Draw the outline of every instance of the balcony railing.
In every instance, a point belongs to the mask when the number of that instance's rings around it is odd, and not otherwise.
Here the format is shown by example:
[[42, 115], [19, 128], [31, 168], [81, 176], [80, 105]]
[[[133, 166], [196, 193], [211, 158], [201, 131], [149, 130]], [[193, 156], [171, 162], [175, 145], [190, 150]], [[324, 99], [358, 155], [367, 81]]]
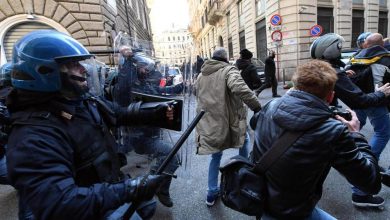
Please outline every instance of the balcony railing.
[[211, 6], [208, 11], [208, 20], [207, 22], [211, 25], [215, 25], [222, 17], [223, 19], [224, 14], [222, 8], [222, 6], [223, 0], [209, 0], [209, 5], [211, 5]]

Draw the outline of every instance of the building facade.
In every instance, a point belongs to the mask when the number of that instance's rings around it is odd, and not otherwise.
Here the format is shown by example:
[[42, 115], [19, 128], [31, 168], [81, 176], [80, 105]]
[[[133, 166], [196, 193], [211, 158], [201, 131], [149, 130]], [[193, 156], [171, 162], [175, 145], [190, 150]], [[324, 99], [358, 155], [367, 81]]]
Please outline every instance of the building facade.
[[165, 31], [160, 34], [154, 35], [153, 40], [154, 45], [155, 49], [156, 59], [160, 61], [162, 64], [166, 64], [170, 66], [180, 66], [184, 63], [190, 62], [191, 55], [192, 51], [192, 38], [189, 33], [187, 29], [180, 29], [174, 30], [174, 29], [169, 31]]
[[[264, 62], [268, 49], [277, 52], [278, 80], [289, 80], [294, 72], [296, 66], [310, 58], [309, 48], [319, 32], [315, 25], [320, 25], [322, 30], [321, 35], [331, 32], [339, 33], [346, 41], [343, 48], [356, 48], [356, 39], [359, 34], [366, 31], [383, 33], [384, 37], [388, 37], [390, 0], [270, 0], [188, 0], [190, 19], [190, 32], [193, 36], [196, 53], [204, 57], [210, 57], [213, 50], [218, 46], [225, 47], [229, 52], [229, 59], [238, 59], [240, 49], [246, 48], [253, 52], [255, 56]], [[270, 23], [273, 17], [273, 24]]]
[[[149, 15], [149, 8], [144, 0], [69, 0], [65, 1], [55, 0], [0, 0], [0, 63], [3, 64], [10, 61], [12, 54], [12, 47], [16, 41], [26, 34], [34, 30], [43, 29], [54, 29], [69, 35], [81, 42], [90, 52], [106, 50], [112, 50], [115, 38], [120, 31], [129, 33], [134, 39], [147, 42], [151, 42], [152, 38]], [[100, 56], [98, 59], [106, 63], [113, 63], [109, 56]]]

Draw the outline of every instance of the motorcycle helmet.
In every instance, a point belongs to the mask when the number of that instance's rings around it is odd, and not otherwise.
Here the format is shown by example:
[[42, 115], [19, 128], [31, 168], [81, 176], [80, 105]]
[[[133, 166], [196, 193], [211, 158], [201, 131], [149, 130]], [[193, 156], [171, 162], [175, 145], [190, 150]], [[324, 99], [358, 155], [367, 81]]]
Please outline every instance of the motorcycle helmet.
[[337, 59], [341, 57], [341, 52], [344, 41], [345, 42], [344, 38], [337, 34], [333, 33], [328, 33], [318, 38], [314, 41], [310, 47], [310, 53], [312, 58], [315, 59], [332, 60]]

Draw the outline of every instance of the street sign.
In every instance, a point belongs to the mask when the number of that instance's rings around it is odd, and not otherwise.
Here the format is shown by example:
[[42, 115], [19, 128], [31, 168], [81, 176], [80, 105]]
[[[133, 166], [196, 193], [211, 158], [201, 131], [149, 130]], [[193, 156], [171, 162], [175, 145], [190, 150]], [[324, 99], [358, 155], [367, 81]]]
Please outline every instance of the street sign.
[[310, 30], [310, 35], [313, 37], [320, 36], [322, 34], [323, 30], [322, 26], [320, 25], [315, 25], [311, 27]]
[[270, 19], [270, 23], [275, 26], [278, 25], [280, 25], [282, 23], [282, 19], [280, 15], [278, 14], [274, 14]]
[[272, 24], [271, 29], [272, 31], [281, 30], [282, 28], [282, 26], [280, 25], [273, 26]]
[[273, 32], [272, 31], [271, 38], [273, 41], [281, 41], [282, 39], [282, 32], [279, 30], [277, 30]]

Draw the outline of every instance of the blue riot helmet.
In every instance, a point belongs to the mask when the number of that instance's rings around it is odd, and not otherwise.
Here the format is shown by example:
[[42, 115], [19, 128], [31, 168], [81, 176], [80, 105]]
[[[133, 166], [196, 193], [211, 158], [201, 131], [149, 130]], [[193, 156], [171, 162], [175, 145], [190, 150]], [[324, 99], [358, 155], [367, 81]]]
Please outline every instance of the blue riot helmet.
[[11, 76], [12, 66], [11, 62], [9, 62], [0, 67], [0, 88], [7, 87], [11, 86]]
[[11, 76], [12, 84], [15, 88], [31, 91], [44, 92], [61, 92], [65, 97], [72, 98], [82, 95], [88, 90], [87, 77], [87, 72], [80, 62], [84, 62], [89, 59], [93, 60], [93, 56], [89, 53], [85, 47], [73, 38], [60, 32], [49, 30], [41, 30], [29, 33], [22, 38], [14, 45], [13, 52], [13, 71]]
[[365, 42], [366, 38], [372, 34], [371, 32], [363, 32], [365, 33], [361, 33], [358, 37], [356, 42], [357, 46], [359, 49], [363, 49], [363, 43]]
[[147, 77], [148, 79], [148, 74], [155, 70], [155, 61], [150, 57], [140, 52], [138, 52], [134, 54], [133, 59], [134, 60], [137, 67], [137, 73], [138, 79], [143, 80], [145, 80]]
[[328, 33], [318, 38], [314, 41], [310, 47], [310, 53], [312, 58], [314, 59], [333, 60], [341, 58], [341, 52], [344, 41], [345, 42], [344, 38], [337, 34], [333, 33]]

